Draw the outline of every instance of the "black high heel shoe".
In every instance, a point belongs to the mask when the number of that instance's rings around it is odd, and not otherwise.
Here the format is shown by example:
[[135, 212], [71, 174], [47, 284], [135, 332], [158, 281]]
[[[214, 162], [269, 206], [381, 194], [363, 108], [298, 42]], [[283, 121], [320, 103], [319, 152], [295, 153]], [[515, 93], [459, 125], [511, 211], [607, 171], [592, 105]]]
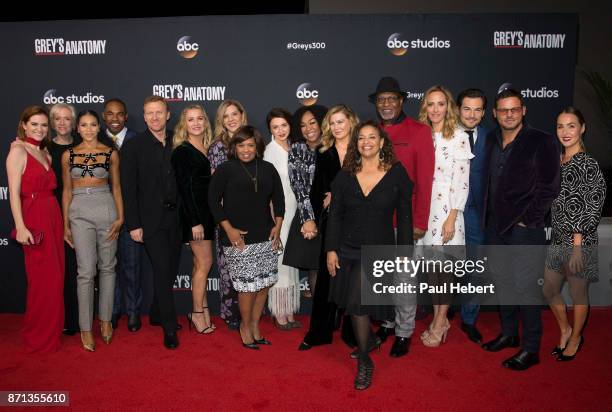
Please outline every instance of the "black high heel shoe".
[[357, 390], [365, 390], [371, 385], [374, 367], [372, 360], [370, 359], [368, 355], [359, 357], [357, 375], [354, 382], [354, 388]]
[[562, 354], [563, 350], [564, 351], [568, 341], [571, 336], [572, 332], [572, 330], [570, 327], [570, 331], [564, 347], [556, 346], [555, 347], [551, 352], [551, 356], [556, 357], [557, 357]]
[[565, 361], [563, 362], [571, 361], [575, 358], [577, 354], [581, 349], [582, 345], [583, 347], [584, 339], [582, 335], [581, 334], [579, 343], [575, 353], [572, 355], [565, 355], [561, 352], [557, 358], [557, 361]]
[[[373, 340], [370, 341], [370, 345], [367, 349], [367, 353], [369, 353], [376, 349], [377, 349], [379, 353], [381, 349], [382, 340], [380, 337], [376, 336]], [[360, 354], [359, 349], [356, 349], [350, 353], [350, 358], [353, 359], [358, 359]]]
[[[213, 327], [212, 323], [207, 327], [202, 330], [198, 330], [198, 328], [194, 321], [193, 322], [192, 316], [194, 313], [197, 314], [202, 314], [205, 312], [203, 311], [191, 311], [193, 312], [187, 314], [186, 317], [188, 319], [189, 331], [191, 331], [192, 325], [193, 323], [193, 326], [197, 333], [202, 334], [209, 334], [213, 332], [215, 328]], [[207, 307], [203, 307], [203, 309], [207, 309]]]
[[259, 339], [254, 339], [254, 343], [258, 345], [272, 345], [272, 342], [268, 340], [264, 337], [263, 337]]
[[253, 341], [248, 343], [245, 343], [242, 337], [242, 334], [240, 328], [238, 329], [239, 333], [242, 344], [243, 347], [247, 349], [256, 350], [260, 350], [260, 349], [256, 341], [253, 338]]
[[304, 342], [301, 342], [298, 348], [299, 351], [303, 351], [312, 349], [313, 346], [303, 341]]

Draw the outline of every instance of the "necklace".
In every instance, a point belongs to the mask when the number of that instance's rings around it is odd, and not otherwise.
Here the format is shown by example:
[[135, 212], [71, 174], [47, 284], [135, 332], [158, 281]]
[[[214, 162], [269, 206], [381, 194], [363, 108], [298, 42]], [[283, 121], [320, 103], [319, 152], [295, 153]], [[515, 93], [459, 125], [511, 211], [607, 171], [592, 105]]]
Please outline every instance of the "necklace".
[[242, 161], [239, 160], [239, 161], [245, 172], [246, 172], [250, 179], [253, 183], [254, 187], [254, 190], [257, 194], [257, 161], [255, 158], [255, 175], [253, 176], [248, 170]]

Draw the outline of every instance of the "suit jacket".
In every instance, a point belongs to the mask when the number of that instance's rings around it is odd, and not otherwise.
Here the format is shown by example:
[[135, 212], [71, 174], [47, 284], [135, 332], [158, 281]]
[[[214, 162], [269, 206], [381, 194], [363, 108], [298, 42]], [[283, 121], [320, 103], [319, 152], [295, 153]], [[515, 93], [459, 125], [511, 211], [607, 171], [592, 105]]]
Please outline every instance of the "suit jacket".
[[[138, 132], [132, 130], [128, 128], [126, 131], [126, 134], [122, 143], [122, 147], [129, 140], [138, 135]], [[99, 133], [99, 138], [108, 139], [110, 139], [106, 131], [106, 129], [101, 129]]]
[[488, 131], [483, 127], [479, 125], [476, 128], [477, 139], [473, 149], [473, 153], [475, 156], [470, 162], [469, 192], [468, 199], [466, 203], [466, 208], [472, 208], [476, 210], [480, 218], [478, 223], [481, 222], [484, 211], [485, 187], [484, 182], [484, 178], [487, 174], [485, 167], [485, 150]]
[[[159, 142], [147, 128], [145, 132], [126, 140], [122, 146], [120, 167], [122, 184], [122, 192], [125, 215], [125, 224], [128, 231], [141, 228], [145, 239], [156, 233], [161, 222], [164, 212], [164, 191], [162, 173], [163, 155], [159, 150]], [[172, 144], [172, 131], [166, 129], [166, 145]], [[171, 175], [170, 183], [176, 185], [175, 179]]]
[[[515, 139], [513, 148], [507, 160], [501, 175], [498, 180], [498, 185], [493, 202], [495, 221], [488, 223], [493, 225], [496, 232], [502, 234], [521, 221], [529, 228], [545, 228], [545, 219], [550, 210], [551, 204], [560, 191], [560, 155], [558, 146], [553, 136], [524, 124]], [[486, 190], [484, 203], [486, 215], [488, 204], [490, 173], [490, 164], [492, 149], [500, 138], [501, 132], [498, 128], [488, 134], [485, 147]]]

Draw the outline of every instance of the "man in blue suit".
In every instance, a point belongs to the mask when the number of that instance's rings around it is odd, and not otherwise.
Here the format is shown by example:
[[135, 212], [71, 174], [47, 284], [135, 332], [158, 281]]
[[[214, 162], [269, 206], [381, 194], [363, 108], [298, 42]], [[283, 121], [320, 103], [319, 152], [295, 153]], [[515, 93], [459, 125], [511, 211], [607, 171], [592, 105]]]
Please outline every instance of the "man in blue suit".
[[[478, 251], [484, 243], [483, 215], [484, 211], [484, 189], [483, 185], [485, 144], [486, 137], [488, 132], [480, 125], [485, 113], [487, 101], [485, 94], [479, 89], [472, 88], [462, 91], [457, 98], [457, 102], [462, 130], [469, 136], [470, 148], [475, 157], [470, 162], [469, 196], [464, 210], [465, 230], [465, 237], [469, 259], [477, 259]], [[479, 307], [477, 303], [468, 301], [461, 305], [461, 315], [462, 321], [461, 330], [465, 332], [468, 338], [475, 343], [481, 344], [482, 336], [476, 327], [476, 319], [479, 312]]]
[[[122, 312], [122, 298], [125, 297], [125, 303], [123, 307], [128, 316], [128, 329], [134, 333], [141, 328], [140, 309], [142, 300], [141, 277], [141, 265], [142, 245], [132, 240], [124, 225], [120, 233], [117, 251], [117, 275], [112, 320], [114, 330]], [[105, 102], [103, 116], [106, 128], [105, 133], [116, 145], [120, 149], [125, 142], [134, 137], [137, 133], [128, 129], [126, 125], [128, 114], [124, 102], [116, 97]]]

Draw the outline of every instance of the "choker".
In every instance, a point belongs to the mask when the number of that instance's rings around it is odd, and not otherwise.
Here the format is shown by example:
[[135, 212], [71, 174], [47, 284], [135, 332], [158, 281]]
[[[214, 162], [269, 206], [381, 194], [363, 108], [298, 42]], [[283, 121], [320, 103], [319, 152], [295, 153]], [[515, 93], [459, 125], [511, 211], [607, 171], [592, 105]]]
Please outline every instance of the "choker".
[[25, 140], [26, 142], [38, 147], [41, 145], [42, 141], [41, 139], [40, 141], [30, 137], [26, 137]]

